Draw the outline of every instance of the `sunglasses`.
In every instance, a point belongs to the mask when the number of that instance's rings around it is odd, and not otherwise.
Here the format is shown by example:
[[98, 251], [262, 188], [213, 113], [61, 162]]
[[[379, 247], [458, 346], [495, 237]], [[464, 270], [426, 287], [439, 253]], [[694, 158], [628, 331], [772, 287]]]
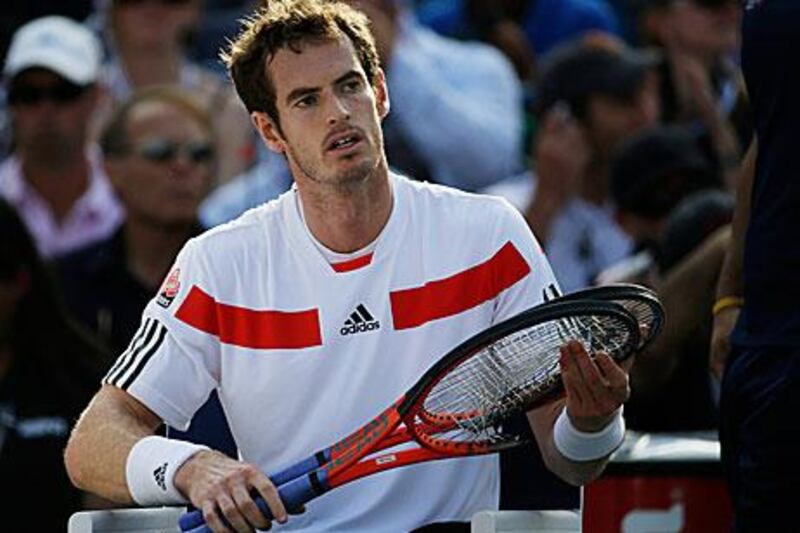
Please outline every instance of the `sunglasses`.
[[66, 104], [74, 102], [86, 91], [87, 87], [74, 84], [66, 81], [61, 82], [53, 85], [44, 86], [28, 85], [12, 85], [8, 93], [7, 100], [10, 105], [36, 105], [44, 101], [47, 101], [58, 104]]
[[165, 163], [174, 161], [176, 157], [182, 155], [195, 164], [202, 164], [209, 163], [214, 157], [214, 149], [211, 143], [205, 140], [197, 140], [180, 143], [169, 139], [161, 138], [152, 138], [141, 143], [133, 152], [139, 156], [150, 161], [158, 163]]

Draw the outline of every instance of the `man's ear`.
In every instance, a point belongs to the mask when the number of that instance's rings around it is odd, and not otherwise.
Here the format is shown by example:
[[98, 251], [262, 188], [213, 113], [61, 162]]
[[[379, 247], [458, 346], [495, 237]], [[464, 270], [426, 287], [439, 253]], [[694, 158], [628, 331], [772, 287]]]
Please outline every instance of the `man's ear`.
[[268, 148], [273, 151], [279, 153], [286, 153], [286, 144], [278, 126], [265, 112], [257, 111], [253, 111], [250, 116], [255, 127]]
[[380, 118], [383, 119], [387, 116], [390, 110], [390, 103], [387, 84], [384, 71], [380, 67], [377, 71], [374, 87], [377, 110]]

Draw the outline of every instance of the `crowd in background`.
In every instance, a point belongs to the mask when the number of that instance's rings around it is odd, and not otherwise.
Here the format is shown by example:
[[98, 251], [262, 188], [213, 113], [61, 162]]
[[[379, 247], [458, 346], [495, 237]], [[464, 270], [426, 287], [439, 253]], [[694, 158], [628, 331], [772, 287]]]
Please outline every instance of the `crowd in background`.
[[[629, 429], [652, 431], [702, 430], [716, 428], [715, 386], [708, 373], [708, 352], [715, 284], [727, 243], [743, 149], [749, 144], [752, 128], [738, 62], [741, 5], [735, 0], [348, 0], [369, 15], [386, 75], [392, 107], [383, 129], [390, 166], [413, 177], [472, 191], [503, 196], [521, 211], [545, 250], [565, 293], [598, 283], [638, 282], [658, 290], [670, 317], [664, 334], [637, 362], [632, 374], [632, 398], [625, 410]], [[216, 55], [241, 18], [258, 3], [238, 0], [62, 0], [5, 3], [0, 38], [3, 78], [0, 95], [0, 479], [9, 480], [34, 471], [51, 480], [54, 529], [82, 504], [68, 486], [65, 473], [41, 458], [59, 458], [70, 427], [113, 360], [128, 346], [147, 300], [154, 297], [178, 251], [188, 239], [288, 190], [292, 180], [284, 161], [261, 144]], [[503, 505], [508, 509], [569, 505], [576, 493], [525, 485], [528, 453], [504, 457]], [[212, 397], [205, 430], [200, 420], [189, 438], [207, 439], [233, 454], [235, 449]], [[0, 490], [6, 502], [26, 501], [3, 480]], [[665, 390], [682, 390], [664, 403]]]

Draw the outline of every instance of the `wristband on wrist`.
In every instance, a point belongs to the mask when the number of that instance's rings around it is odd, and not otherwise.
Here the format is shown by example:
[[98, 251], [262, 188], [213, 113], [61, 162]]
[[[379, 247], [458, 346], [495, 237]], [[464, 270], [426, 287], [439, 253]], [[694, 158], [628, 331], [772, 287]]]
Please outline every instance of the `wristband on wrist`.
[[578, 462], [590, 461], [602, 458], [610, 454], [621, 445], [625, 434], [625, 424], [622, 414], [622, 408], [618, 409], [614, 418], [606, 427], [597, 432], [583, 432], [574, 427], [570, 420], [565, 407], [560, 414], [554, 426], [554, 438], [555, 446], [562, 455], [568, 459]]
[[169, 439], [158, 436], [148, 436], [138, 441], [131, 450], [126, 460], [126, 481], [132, 497], [136, 503], [142, 506], [173, 505], [189, 502], [177, 489], [174, 485], [174, 477], [177, 470], [191, 457], [196, 453], [203, 450], [209, 450], [208, 447], [178, 440]]
[[741, 308], [744, 304], [744, 298], [736, 296], [726, 296], [717, 299], [714, 304], [712, 310], [713, 317], [725, 310], [734, 307]]

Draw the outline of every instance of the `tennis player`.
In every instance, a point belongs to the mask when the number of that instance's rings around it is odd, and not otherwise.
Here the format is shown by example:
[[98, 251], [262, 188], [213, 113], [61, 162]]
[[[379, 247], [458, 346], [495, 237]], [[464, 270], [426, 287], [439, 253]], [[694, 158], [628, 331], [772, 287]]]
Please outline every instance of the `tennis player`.
[[[522, 218], [505, 201], [412, 181], [388, 171], [380, 124], [389, 111], [389, 96], [365, 16], [345, 4], [307, 0], [274, 1], [253, 16], [228, 53], [229, 68], [239, 93], [266, 145], [286, 157], [296, 185], [283, 196], [187, 243], [157, 296], [148, 304], [138, 333], [104, 379], [102, 387], [78, 423], [65, 453], [68, 472], [76, 486], [119, 502], [146, 505], [194, 503], [214, 531], [243, 531], [270, 526], [251, 499], [251, 489], [263, 495], [278, 522], [293, 530], [404, 531], [443, 521], [468, 521], [476, 511], [498, 508], [497, 456], [472, 457], [421, 464], [382, 473], [342, 487], [311, 503], [305, 513], [291, 518], [265, 473], [273, 472], [350, 433], [396, 399], [439, 357], [468, 337], [541, 301], [544, 288], [556, 282], [546, 259]], [[578, 485], [595, 478], [624, 435], [620, 407], [629, 395], [627, 371], [602, 354], [594, 362], [577, 342], [561, 353], [567, 398], [529, 412], [529, 420], [547, 465], [563, 479]], [[184, 428], [213, 389], [217, 389], [240, 452], [240, 462], [194, 444], [153, 436], [161, 422]]]

